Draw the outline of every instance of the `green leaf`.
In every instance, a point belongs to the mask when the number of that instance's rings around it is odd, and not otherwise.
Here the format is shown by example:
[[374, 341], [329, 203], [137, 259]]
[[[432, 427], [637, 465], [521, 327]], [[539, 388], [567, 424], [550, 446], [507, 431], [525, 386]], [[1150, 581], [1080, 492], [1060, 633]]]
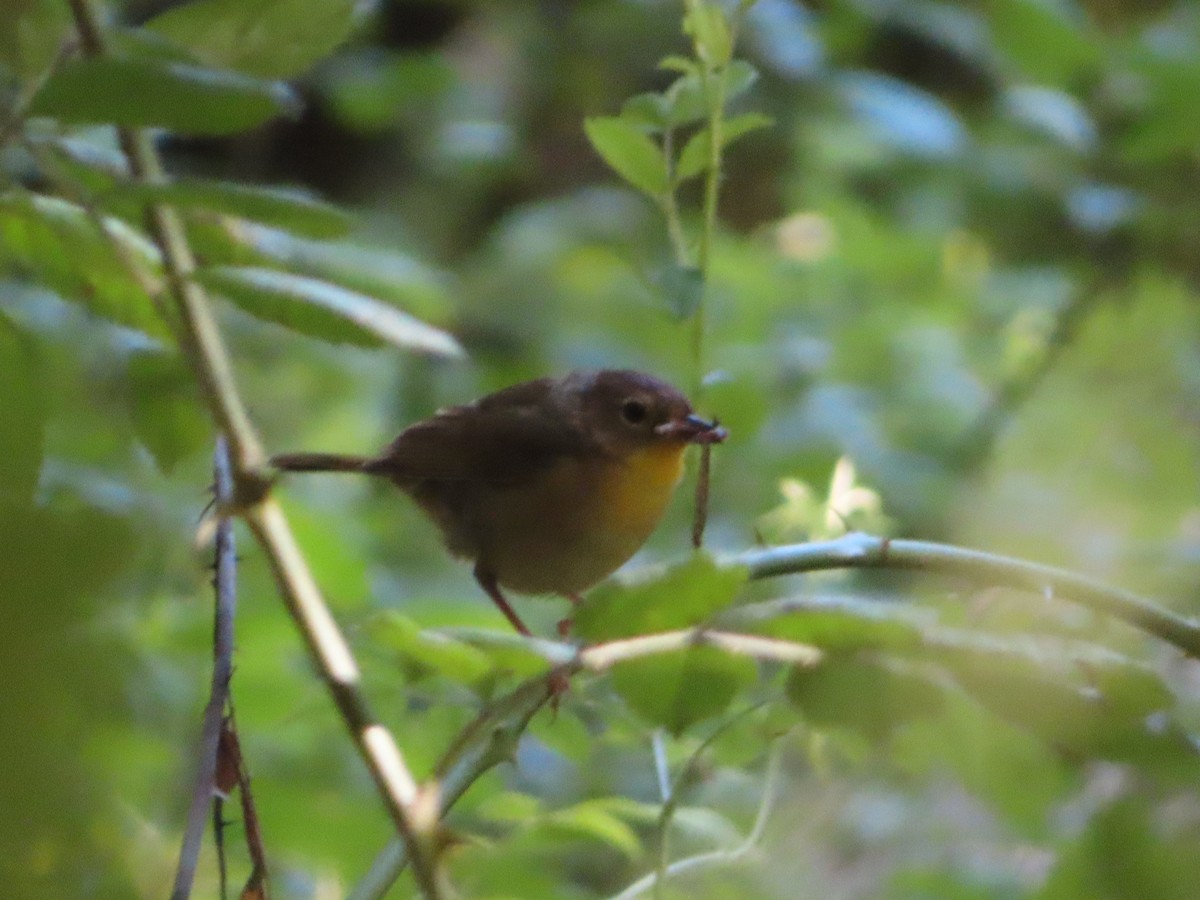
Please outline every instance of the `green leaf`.
[[683, 628], [704, 622], [716, 612], [730, 605], [748, 578], [744, 567], [721, 565], [706, 553], [696, 553], [685, 562], [666, 569], [644, 573], [634, 582], [609, 581], [594, 589], [574, 617], [574, 628], [580, 636], [590, 641], [600, 641]]
[[[706, 127], [693, 134], [684, 147], [674, 169], [674, 176], [677, 183], [698, 175], [708, 169], [711, 158], [711, 131]], [[734, 117], [725, 121], [722, 130], [722, 149], [727, 147], [739, 138], [754, 130], [772, 125], [773, 121], [770, 117], [756, 112], [751, 112]]]
[[626, 100], [621, 109], [620, 119], [629, 122], [639, 129], [652, 129], [660, 132], [669, 122], [669, 104], [663, 95], [651, 92], [636, 95]]
[[46, 419], [42, 380], [38, 375], [32, 342], [9, 318], [0, 313], [0, 411], [0, 456], [3, 460], [0, 470], [0, 501], [28, 502], [33, 498], [43, 463]]
[[157, 248], [142, 235], [117, 219], [101, 219], [109, 239], [104, 239], [98, 226], [82, 208], [59, 199], [21, 192], [0, 195], [0, 271], [41, 284], [68, 300], [79, 303], [97, 315], [161, 339], [171, 334], [141, 285], [127, 272], [112, 245], [119, 245], [126, 260], [142, 269], [148, 278], [157, 279], [161, 273]]
[[[734, 60], [724, 69], [724, 100], [727, 105], [748, 91], [759, 80], [759, 73], [756, 67], [744, 60]], [[767, 122], [771, 122], [768, 117]]]
[[59, 0], [6, 0], [0, 8], [4, 26], [0, 28], [0, 67], [6, 68], [20, 78], [35, 78], [50, 65], [62, 43], [73, 30], [68, 6]]
[[135, 199], [143, 203], [168, 203], [184, 211], [201, 210], [253, 220], [274, 227], [285, 228], [304, 236], [316, 238], [331, 238], [346, 235], [353, 224], [353, 218], [345, 211], [301, 192], [287, 189], [190, 178], [183, 178], [160, 184], [133, 182], [118, 183], [114, 188], [121, 198]]
[[712, 68], [721, 68], [729, 62], [732, 52], [732, 36], [724, 12], [715, 2], [699, 2], [689, 11], [684, 20], [684, 31], [692, 37], [698, 57]]
[[180, 460], [211, 445], [211, 429], [195, 387], [194, 379], [176, 354], [145, 351], [136, 353], [130, 358], [128, 366], [129, 396], [131, 418], [139, 439], [150, 452], [161, 471], [169, 474]]
[[226, 222], [216, 224], [192, 222], [188, 232], [198, 253], [213, 264], [265, 265], [285, 269], [295, 274], [312, 276], [398, 305], [424, 319], [445, 319], [451, 306], [443, 275], [412, 256], [392, 250], [347, 242], [319, 241], [301, 237], [287, 231], [247, 222]]
[[593, 147], [606, 163], [631, 185], [656, 199], [662, 197], [668, 189], [668, 175], [666, 161], [660, 149], [647, 134], [631, 122], [618, 117], [594, 117], [586, 120], [584, 124], [586, 134]]
[[374, 347], [386, 342], [402, 348], [438, 356], [458, 357], [462, 355], [461, 347], [453, 337], [378, 299], [316, 279], [258, 267], [219, 266], [198, 271], [195, 276], [198, 281], [256, 317], [283, 325], [300, 333], [330, 341]]
[[812, 667], [796, 667], [790, 674], [787, 684], [787, 696], [801, 710], [808, 721], [818, 726], [843, 728], [859, 732], [873, 740], [880, 740], [906, 721], [933, 715], [941, 710], [943, 702], [942, 689], [927, 676], [912, 669], [854, 656], [827, 655], [821, 663]]
[[[699, 73], [694, 72], [676, 79], [662, 95], [667, 120], [670, 125], [678, 127], [708, 119], [716, 102], [716, 96], [709, 97], [704, 80]], [[741, 60], [734, 60], [724, 71], [724, 100], [726, 104], [745, 93], [758, 79], [757, 69], [749, 63]], [[714, 84], [717, 74], [711, 76], [710, 87]]]
[[628, 824], [609, 810], [604, 799], [584, 801], [578, 804], [551, 812], [538, 821], [538, 828], [552, 834], [596, 840], [613, 847], [629, 859], [636, 859], [641, 853], [641, 843], [637, 835]]
[[676, 652], [627, 661], [614, 666], [611, 675], [614, 687], [632, 709], [651, 724], [664, 727], [677, 736], [695, 722], [721, 714], [741, 689], [756, 680], [758, 669], [753, 660], [710, 647], [700, 646]]
[[31, 107], [31, 114], [51, 116], [72, 124], [104, 124], [161, 127], [186, 134], [217, 135], [237, 133], [260, 124], [273, 117], [294, 110], [297, 100], [283, 83], [264, 81], [236, 73], [153, 59], [91, 58], [72, 61], [56, 71], [38, 92]]
[[198, 60], [215, 67], [230, 68], [264, 78], [286, 78], [301, 74], [344, 42], [356, 23], [357, 0], [194, 0], [169, 10], [150, 20], [146, 27], [190, 51]]
[[371, 622], [371, 633], [383, 644], [396, 651], [404, 662], [421, 673], [435, 673], [457, 683], [474, 686], [493, 673], [495, 664], [488, 654], [473, 646], [441, 632], [423, 629], [414, 621], [398, 613], [390, 612]]
[[801, 605], [799, 600], [756, 604], [738, 609], [731, 618], [733, 627], [748, 628], [759, 634], [816, 646], [833, 652], [866, 649], [920, 649], [923, 633], [932, 618], [911, 607], [862, 600], [846, 597], [821, 597]]

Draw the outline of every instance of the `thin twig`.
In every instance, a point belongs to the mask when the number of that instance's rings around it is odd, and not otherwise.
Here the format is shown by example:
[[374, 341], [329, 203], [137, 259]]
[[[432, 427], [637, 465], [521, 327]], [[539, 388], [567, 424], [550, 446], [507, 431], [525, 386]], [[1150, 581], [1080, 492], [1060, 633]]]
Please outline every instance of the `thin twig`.
[[892, 540], [854, 532], [834, 540], [751, 550], [733, 559], [748, 568], [752, 579], [843, 568], [860, 568], [928, 571], [965, 578], [980, 584], [1017, 588], [1050, 598], [1063, 599], [1122, 620], [1177, 647], [1194, 658], [1200, 658], [1200, 622], [1182, 617], [1140, 596], [1063, 569], [954, 546], [914, 540]]
[[243, 830], [252, 869], [241, 897], [267, 897], [268, 872], [265, 847], [249, 774], [240, 746], [233, 709], [224, 720], [221, 745], [223, 754], [236, 780], [242, 813]]
[[[444, 816], [479, 778], [496, 766], [511, 759], [519, 739], [533, 717], [552, 697], [546, 675], [540, 675], [530, 679], [504, 697], [487, 705], [459, 734], [445, 752], [435, 769], [440, 789], [440, 815]], [[378, 900], [385, 896], [408, 863], [405, 843], [393, 839], [376, 857], [368, 871], [348, 896], [347, 900]], [[505, 728], [504, 723], [515, 719], [515, 725]]]
[[[740, 861], [755, 852], [762, 839], [772, 808], [776, 792], [782, 754], [777, 742], [768, 760], [761, 801], [751, 830], [743, 842], [733, 848], [700, 854], [679, 860], [669, 865], [662, 874], [662, 878], [671, 878], [700, 868], [729, 865]], [[658, 872], [653, 872], [636, 881], [610, 900], [631, 900], [654, 888], [662, 882]]]
[[[181, 347], [215, 422], [229, 442], [234, 484], [234, 499], [230, 508], [245, 518], [266, 555], [286, 603], [370, 773], [391, 818], [408, 845], [417, 883], [426, 897], [437, 898], [441, 892], [427, 839], [436, 828], [436, 804], [427, 804], [390, 733], [371, 715], [361, 692], [358, 671], [347, 644], [325, 604], [280, 508], [266, 496], [271, 482], [265, 470], [266, 457], [237, 390], [227, 353], [204, 289], [192, 278], [197, 264], [180, 217], [170, 206], [150, 203], [147, 209], [148, 228], [162, 255], [170, 293], [182, 326], [179, 332]], [[123, 126], [117, 132], [134, 180], [153, 184], [164, 179], [162, 163], [147, 131]], [[90, 0], [69, 0], [85, 54], [102, 57], [108, 52], [106, 36]]]
[[[187, 816], [185, 830], [171, 896], [173, 900], [185, 900], [191, 893], [204, 832], [209, 818], [209, 809], [213, 799], [220, 739], [233, 668], [234, 626], [236, 607], [236, 551], [232, 520], [222, 515], [216, 527], [213, 583], [215, 591], [213, 666], [209, 699], [205, 708], [198, 753], [198, 769]], [[214, 487], [218, 509], [230, 502], [232, 495], [232, 476], [227, 447], [223, 439], [218, 438], [214, 459]]]

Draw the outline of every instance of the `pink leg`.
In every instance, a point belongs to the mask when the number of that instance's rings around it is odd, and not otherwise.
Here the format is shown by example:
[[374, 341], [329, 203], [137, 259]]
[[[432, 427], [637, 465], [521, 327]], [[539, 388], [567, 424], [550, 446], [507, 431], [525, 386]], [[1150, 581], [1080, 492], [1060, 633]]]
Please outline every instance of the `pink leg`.
[[474, 576], [481, 587], [519, 633], [525, 636], [531, 636], [530, 632], [509, 604], [501, 591], [494, 575], [478, 564], [474, 567]]

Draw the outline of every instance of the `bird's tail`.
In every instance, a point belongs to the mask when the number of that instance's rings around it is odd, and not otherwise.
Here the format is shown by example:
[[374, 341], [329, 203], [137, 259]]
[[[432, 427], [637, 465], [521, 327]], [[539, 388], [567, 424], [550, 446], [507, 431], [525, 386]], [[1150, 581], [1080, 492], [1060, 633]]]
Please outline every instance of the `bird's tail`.
[[364, 472], [370, 459], [366, 457], [340, 454], [318, 453], [302, 453], [281, 454], [273, 456], [270, 461], [276, 468], [289, 471], [312, 472]]

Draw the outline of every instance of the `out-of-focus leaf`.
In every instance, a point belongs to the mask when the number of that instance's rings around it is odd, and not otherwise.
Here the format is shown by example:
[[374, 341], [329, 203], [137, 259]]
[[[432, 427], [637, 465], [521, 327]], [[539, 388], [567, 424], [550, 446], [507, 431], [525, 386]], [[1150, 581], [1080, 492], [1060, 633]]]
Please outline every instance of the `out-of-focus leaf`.
[[1067, 93], [1047, 88], [1027, 86], [1018, 86], [1009, 89], [1004, 96], [1004, 105], [1009, 114], [1027, 126], [1046, 135], [1073, 150], [1082, 153], [1092, 150], [1097, 140], [1096, 126], [1084, 107]]
[[390, 612], [372, 621], [370, 630], [380, 643], [396, 651], [404, 662], [416, 668], [419, 673], [435, 673], [463, 685], [475, 685], [494, 671], [494, 661], [483, 651], [444, 633], [423, 629], [414, 621], [398, 613]]
[[[846, 651], [862, 649], [889, 649], [920, 648], [924, 630], [934, 619], [915, 608], [843, 597], [822, 597], [806, 601], [800, 598], [752, 605], [735, 611], [732, 615], [733, 628], [749, 628], [758, 633], [782, 639], [810, 644], [832, 651]], [[789, 610], [782, 614], [777, 611]]]
[[905, 82], [886, 76], [863, 72], [841, 75], [839, 86], [848, 106], [881, 142], [903, 152], [932, 157], [943, 157], [961, 153], [967, 146], [966, 131], [955, 113], [934, 96]]
[[421, 318], [442, 320], [446, 318], [450, 302], [442, 274], [410, 255], [387, 249], [344, 242], [319, 241], [301, 237], [287, 231], [251, 223], [227, 221], [213, 227], [195, 222], [189, 232], [198, 251], [213, 264], [268, 265], [331, 282], [401, 306]]
[[45, 411], [42, 383], [36, 370], [33, 345], [12, 321], [0, 312], [0, 411], [0, 460], [0, 497], [12, 501], [30, 501], [36, 489], [44, 455]]
[[695, 43], [698, 57], [716, 69], [728, 64], [732, 51], [732, 35], [724, 12], [717, 3], [698, 3], [689, 8], [684, 20], [684, 32], [692, 36]]
[[72, 27], [68, 7], [57, 0], [6, 0], [0, 8], [3, 24], [0, 30], [0, 67], [5, 67], [22, 79], [36, 77], [50, 64]]
[[283, 325], [301, 333], [331, 341], [373, 346], [386, 342], [402, 348], [433, 355], [455, 357], [462, 355], [462, 349], [453, 337], [378, 299], [316, 279], [258, 267], [222, 266], [200, 270], [196, 275], [197, 280], [254, 316]]
[[[676, 127], [693, 124], [707, 118], [710, 112], [710, 97], [705, 83], [699, 72], [690, 72], [679, 78], [661, 95], [665, 120], [662, 124]], [[742, 95], [754, 85], [759, 77], [757, 69], [751, 64], [743, 60], [733, 60], [724, 71], [724, 100], [727, 105]], [[637, 112], [647, 111], [645, 106], [638, 105]]]
[[807, 721], [818, 726], [843, 728], [862, 733], [872, 740], [879, 740], [907, 721], [933, 716], [941, 710], [943, 702], [942, 689], [926, 675], [911, 669], [855, 656], [826, 656], [823, 662], [813, 667], [793, 669], [787, 683], [788, 697], [803, 713]]
[[574, 627], [579, 635], [591, 641], [601, 641], [634, 635], [660, 632], [699, 624], [732, 602], [747, 578], [746, 570], [739, 566], [723, 566], [707, 554], [697, 553], [685, 562], [666, 569], [643, 574], [634, 582], [609, 581], [592, 591], [574, 617]]
[[537, 824], [538, 829], [553, 834], [599, 841], [612, 847], [630, 859], [636, 858], [641, 853], [641, 843], [637, 835], [628, 824], [609, 810], [604, 800], [589, 800], [548, 813]]
[[150, 452], [161, 470], [170, 473], [178, 461], [208, 446], [211, 441], [211, 429], [195, 387], [194, 380], [178, 356], [166, 353], [140, 352], [130, 357], [128, 369], [131, 415], [138, 437]]
[[477, 649], [489, 658], [496, 669], [522, 678], [548, 672], [552, 664], [562, 660], [552, 659], [540, 648], [538, 639], [526, 637], [511, 631], [465, 627], [452, 627], [441, 630], [446, 634]]
[[1134, 795], [1118, 799], [1095, 816], [1073, 846], [1066, 847], [1058, 856], [1056, 865], [1039, 892], [1033, 895], [1041, 900], [1091, 900], [1097, 898], [1145, 897], [1160, 900], [1190, 900], [1200, 879], [1200, 857], [1195, 851], [1194, 827], [1180, 827], [1149, 805], [1147, 798]]
[[234, 69], [264, 78], [286, 78], [301, 74], [344, 42], [355, 25], [356, 0], [193, 0], [158, 15], [147, 23], [147, 27], [187, 50], [204, 63], [217, 67]]
[[[710, 130], [706, 127], [692, 136], [685, 145], [676, 164], [674, 175], [677, 181], [683, 181], [700, 174], [709, 168], [712, 142]], [[722, 133], [722, 146], [726, 147], [749, 132], [772, 125], [773, 119], [756, 111], [731, 118], [724, 122]]]
[[198, 209], [249, 219], [270, 226], [288, 229], [300, 235], [316, 238], [332, 238], [346, 235], [353, 223], [352, 217], [343, 210], [298, 191], [217, 181], [186, 178], [166, 183], [118, 183], [112, 188], [124, 200], [136, 200], [146, 203], [156, 202], [167, 203], [184, 210]]
[[989, 24], [997, 48], [1014, 62], [1026, 80], [1036, 83], [1064, 84], [1077, 79], [1090, 68], [1101, 61], [1104, 50], [1100, 36], [1080, 9], [1038, 0], [998, 0], [989, 6]]
[[649, 136], [630, 121], [615, 117], [596, 117], [585, 120], [585, 133], [593, 147], [606, 163], [632, 186], [655, 198], [661, 197], [669, 187], [666, 161], [661, 150]]
[[141, 268], [150, 279], [159, 277], [158, 249], [140, 233], [114, 218], [102, 220], [109, 239], [102, 236], [96, 224], [82, 208], [58, 199], [20, 192], [0, 195], [0, 271], [28, 279], [54, 291], [67, 300], [80, 303], [95, 314], [155, 337], [168, 337], [169, 330], [141, 286], [124, 267], [113, 248], [114, 243], [121, 247], [126, 260]]
[[757, 679], [757, 666], [753, 660], [709, 647], [700, 646], [677, 652], [651, 656], [618, 664], [612, 670], [613, 685], [630, 707], [651, 724], [661, 726], [678, 735], [694, 723], [721, 714], [741, 689]]
[[816, 74], [824, 64], [824, 47], [818, 35], [813, 13], [804, 5], [786, 0], [758, 0], [751, 8], [746, 18], [747, 36], [769, 66], [786, 77], [798, 79]]
[[664, 266], [657, 280], [660, 286], [668, 309], [675, 318], [681, 321], [688, 319], [694, 314], [703, 296], [704, 284], [701, 270], [693, 266], [685, 266], [672, 263]]
[[52, 116], [69, 123], [162, 127], [185, 134], [214, 135], [238, 133], [294, 109], [297, 101], [283, 83], [265, 81], [231, 72], [178, 63], [113, 57], [80, 59], [63, 66], [40, 88], [30, 109], [34, 115]]

